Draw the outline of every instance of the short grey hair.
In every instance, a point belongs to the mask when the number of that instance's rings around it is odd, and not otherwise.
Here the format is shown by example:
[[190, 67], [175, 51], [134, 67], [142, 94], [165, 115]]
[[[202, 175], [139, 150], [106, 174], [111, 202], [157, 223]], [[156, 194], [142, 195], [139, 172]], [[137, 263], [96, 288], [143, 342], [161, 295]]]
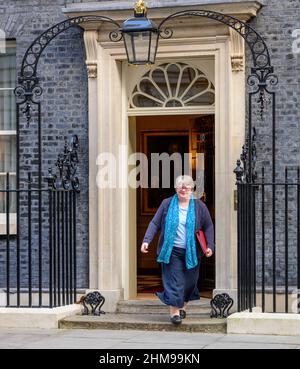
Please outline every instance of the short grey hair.
[[175, 181], [175, 188], [179, 187], [183, 185], [188, 186], [190, 186], [192, 189], [193, 190], [195, 186], [195, 184], [192, 177], [188, 175], [181, 175], [177, 177]]

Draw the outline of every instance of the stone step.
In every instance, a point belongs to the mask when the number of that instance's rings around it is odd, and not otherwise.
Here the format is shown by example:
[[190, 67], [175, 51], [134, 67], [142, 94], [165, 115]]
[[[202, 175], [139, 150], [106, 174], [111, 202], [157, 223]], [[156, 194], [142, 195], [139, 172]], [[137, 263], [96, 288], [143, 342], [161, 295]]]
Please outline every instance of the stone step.
[[[165, 314], [169, 312], [169, 307], [164, 304], [158, 299], [156, 300], [130, 300], [118, 301], [116, 313], [133, 314]], [[204, 314], [209, 315], [211, 310], [210, 303], [210, 299], [202, 299], [198, 301], [190, 301], [187, 310], [188, 314], [193, 315], [198, 314], [202, 315]], [[103, 308], [105, 312], [105, 305], [104, 303]]]
[[59, 328], [64, 329], [104, 329], [127, 330], [171, 331], [190, 332], [217, 333], [226, 333], [226, 319], [212, 319], [207, 315], [196, 315], [188, 316], [183, 320], [181, 325], [176, 326], [171, 323], [169, 319], [169, 314], [133, 314], [111, 313], [106, 313], [99, 316], [87, 316], [77, 315], [63, 319], [59, 321]]

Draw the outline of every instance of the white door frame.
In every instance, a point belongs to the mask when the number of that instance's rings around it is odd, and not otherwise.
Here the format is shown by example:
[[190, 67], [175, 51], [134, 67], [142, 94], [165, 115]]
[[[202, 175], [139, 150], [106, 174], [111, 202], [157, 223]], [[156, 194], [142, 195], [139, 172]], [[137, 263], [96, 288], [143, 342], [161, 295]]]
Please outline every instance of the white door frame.
[[[98, 288], [106, 297], [106, 309], [114, 311], [117, 300], [134, 298], [136, 293], [133, 283], [134, 278], [136, 283], [136, 262], [129, 245], [133, 241], [130, 235], [129, 203], [132, 207], [132, 198], [127, 187], [128, 163], [128, 151], [119, 156], [119, 145], [128, 145], [128, 122], [126, 76], [124, 64], [126, 57], [122, 45], [109, 42], [98, 44], [96, 31], [85, 31], [85, 44], [90, 51], [87, 55], [87, 64], [91, 71], [89, 81], [89, 141], [90, 153], [89, 157], [90, 173], [89, 203], [90, 233], [90, 288]], [[233, 172], [235, 162], [239, 155], [244, 138], [245, 126], [245, 84], [244, 71], [232, 68], [230, 56], [235, 49], [233, 43], [237, 41], [228, 36], [215, 36], [211, 37], [202, 37], [162, 40], [157, 55], [158, 61], [167, 60], [197, 59], [206, 56], [213, 56], [215, 63], [215, 185], [216, 225], [216, 293], [227, 291], [236, 299], [236, 249], [237, 245], [236, 214], [234, 207], [234, 188], [235, 180]], [[118, 172], [122, 188], [108, 189], [100, 189], [95, 186], [95, 178], [97, 171], [96, 160], [97, 154], [106, 151], [113, 153], [118, 159]]]

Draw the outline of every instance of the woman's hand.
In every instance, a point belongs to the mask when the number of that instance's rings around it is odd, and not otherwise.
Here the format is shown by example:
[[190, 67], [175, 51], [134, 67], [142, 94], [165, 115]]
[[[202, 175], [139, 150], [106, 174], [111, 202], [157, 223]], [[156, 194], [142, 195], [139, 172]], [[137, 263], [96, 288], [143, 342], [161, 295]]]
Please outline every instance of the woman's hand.
[[206, 257], [211, 257], [213, 253], [211, 249], [207, 248], [206, 255]]
[[148, 253], [149, 252], [148, 249], [149, 244], [147, 243], [143, 243], [141, 247], [141, 252], [144, 253]]

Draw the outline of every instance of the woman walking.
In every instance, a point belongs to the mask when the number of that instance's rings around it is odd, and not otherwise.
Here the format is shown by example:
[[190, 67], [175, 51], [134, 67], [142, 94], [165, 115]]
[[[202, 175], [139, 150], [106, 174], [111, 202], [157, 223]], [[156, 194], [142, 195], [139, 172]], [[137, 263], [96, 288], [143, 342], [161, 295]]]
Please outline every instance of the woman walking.
[[173, 324], [179, 325], [186, 316], [186, 309], [188, 301], [200, 299], [199, 291], [197, 285], [199, 274], [200, 261], [202, 252], [195, 233], [196, 230], [202, 229], [205, 235], [207, 246], [206, 258], [212, 256], [214, 249], [214, 233], [213, 224], [208, 210], [205, 204], [199, 199], [195, 199], [193, 195], [194, 183], [193, 178], [187, 175], [176, 177], [175, 186], [176, 192], [174, 196], [164, 199], [150, 223], [145, 234], [141, 248], [141, 253], [148, 253], [148, 247], [154, 237], [159, 230], [161, 231], [157, 248], [157, 261], [162, 264], [162, 279], [164, 288], [164, 292], [155, 292], [163, 303], [170, 306], [170, 319]]

